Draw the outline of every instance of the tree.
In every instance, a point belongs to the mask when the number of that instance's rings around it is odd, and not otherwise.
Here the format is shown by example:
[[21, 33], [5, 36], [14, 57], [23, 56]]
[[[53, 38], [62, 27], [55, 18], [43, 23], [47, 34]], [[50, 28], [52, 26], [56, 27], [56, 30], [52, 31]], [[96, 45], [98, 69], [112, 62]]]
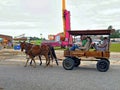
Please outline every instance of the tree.
[[120, 38], [120, 29], [118, 30], [117, 30], [109, 36], [111, 37], [109, 38]]

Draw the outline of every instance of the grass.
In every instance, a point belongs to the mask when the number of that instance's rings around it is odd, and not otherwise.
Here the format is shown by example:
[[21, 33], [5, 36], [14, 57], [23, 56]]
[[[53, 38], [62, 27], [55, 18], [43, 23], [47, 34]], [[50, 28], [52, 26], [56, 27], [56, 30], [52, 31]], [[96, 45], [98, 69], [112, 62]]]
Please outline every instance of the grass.
[[120, 43], [112, 43], [110, 46], [110, 51], [113, 52], [120, 52]]
[[[110, 46], [110, 52], [120, 52], [120, 43], [112, 43]], [[56, 51], [57, 50], [67, 50], [65, 49], [61, 49], [61, 47], [54, 47]], [[92, 48], [91, 50], [93, 50]]]
[[[120, 43], [111, 43], [110, 48], [110, 52], [120, 52]], [[41, 45], [39, 44], [43, 41], [41, 40], [36, 40], [32, 41], [34, 44], [39, 45]], [[54, 47], [56, 51], [57, 50], [66, 50], [66, 49], [59, 47]]]
[[32, 40], [31, 43], [36, 45], [40, 45], [42, 41], [43, 40]]

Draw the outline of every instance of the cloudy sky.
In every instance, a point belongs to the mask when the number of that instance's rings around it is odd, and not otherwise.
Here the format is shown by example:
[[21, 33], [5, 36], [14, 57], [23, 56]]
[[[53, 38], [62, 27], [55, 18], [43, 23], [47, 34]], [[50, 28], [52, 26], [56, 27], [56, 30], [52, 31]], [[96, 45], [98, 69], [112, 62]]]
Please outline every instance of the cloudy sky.
[[[0, 34], [12, 35], [14, 38], [14, 36], [18, 36], [22, 34], [25, 34], [25, 36], [35, 36], [40, 37], [41, 32], [43, 35], [43, 37], [47, 38], [47, 35], [50, 34], [56, 34], [63, 31], [62, 17], [61, 8], [62, 5], [61, 4], [62, 0], [0, 0]], [[72, 30], [91, 29], [105, 29], [110, 25], [111, 25], [116, 29], [120, 29], [120, 0], [66, 0], [67, 2], [66, 4], [67, 8], [71, 13], [71, 28]]]

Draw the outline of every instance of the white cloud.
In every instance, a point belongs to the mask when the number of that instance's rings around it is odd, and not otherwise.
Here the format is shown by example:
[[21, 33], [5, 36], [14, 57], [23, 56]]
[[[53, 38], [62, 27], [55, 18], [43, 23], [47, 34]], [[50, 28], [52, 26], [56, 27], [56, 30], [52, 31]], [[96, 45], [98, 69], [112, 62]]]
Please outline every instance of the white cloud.
[[119, 24], [120, 18], [119, 19], [120, 15], [120, 9], [119, 4], [120, 6], [120, 1], [118, 0], [108, 0], [110, 1], [103, 0], [99, 1], [101, 0], [81, 0], [83, 1], [78, 0], [74, 1], [75, 0], [68, 0], [68, 5], [69, 3], [68, 7], [71, 12], [71, 20], [72, 24], [71, 25], [72, 29], [76, 29], [77, 28], [78, 30], [83, 29], [92, 29], [92, 28], [96, 29], [103, 28], [103, 29], [108, 27], [110, 24], [114, 26], [114, 28], [118, 29], [119, 27], [120, 29], [120, 22]]
[[[0, 13], [1, 11], [0, 18], [0, 33], [4, 34], [13, 35], [13, 36], [23, 34], [21, 33], [26, 33], [26, 35], [37, 36], [39, 36], [40, 33], [43, 33], [43, 36], [47, 38], [47, 35], [50, 34], [56, 34], [63, 31], [62, 17], [61, 10], [61, 1], [63, 0], [0, 0]], [[76, 30], [85, 29], [100, 29], [98, 28], [106, 29], [109, 25], [113, 25], [113, 27], [117, 29], [120, 28], [120, 1], [118, 0], [74, 0], [67, 0], [66, 7], [67, 5], [67, 9], [71, 12], [71, 29], [78, 29]]]

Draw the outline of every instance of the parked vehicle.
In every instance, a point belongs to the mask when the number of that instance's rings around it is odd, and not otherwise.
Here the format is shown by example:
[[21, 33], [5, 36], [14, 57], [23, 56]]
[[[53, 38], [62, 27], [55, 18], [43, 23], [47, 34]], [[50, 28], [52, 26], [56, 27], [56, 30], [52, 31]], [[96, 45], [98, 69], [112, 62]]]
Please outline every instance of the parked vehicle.
[[100, 40], [93, 40], [92, 44], [94, 44], [98, 45], [102, 44], [102, 41]]

